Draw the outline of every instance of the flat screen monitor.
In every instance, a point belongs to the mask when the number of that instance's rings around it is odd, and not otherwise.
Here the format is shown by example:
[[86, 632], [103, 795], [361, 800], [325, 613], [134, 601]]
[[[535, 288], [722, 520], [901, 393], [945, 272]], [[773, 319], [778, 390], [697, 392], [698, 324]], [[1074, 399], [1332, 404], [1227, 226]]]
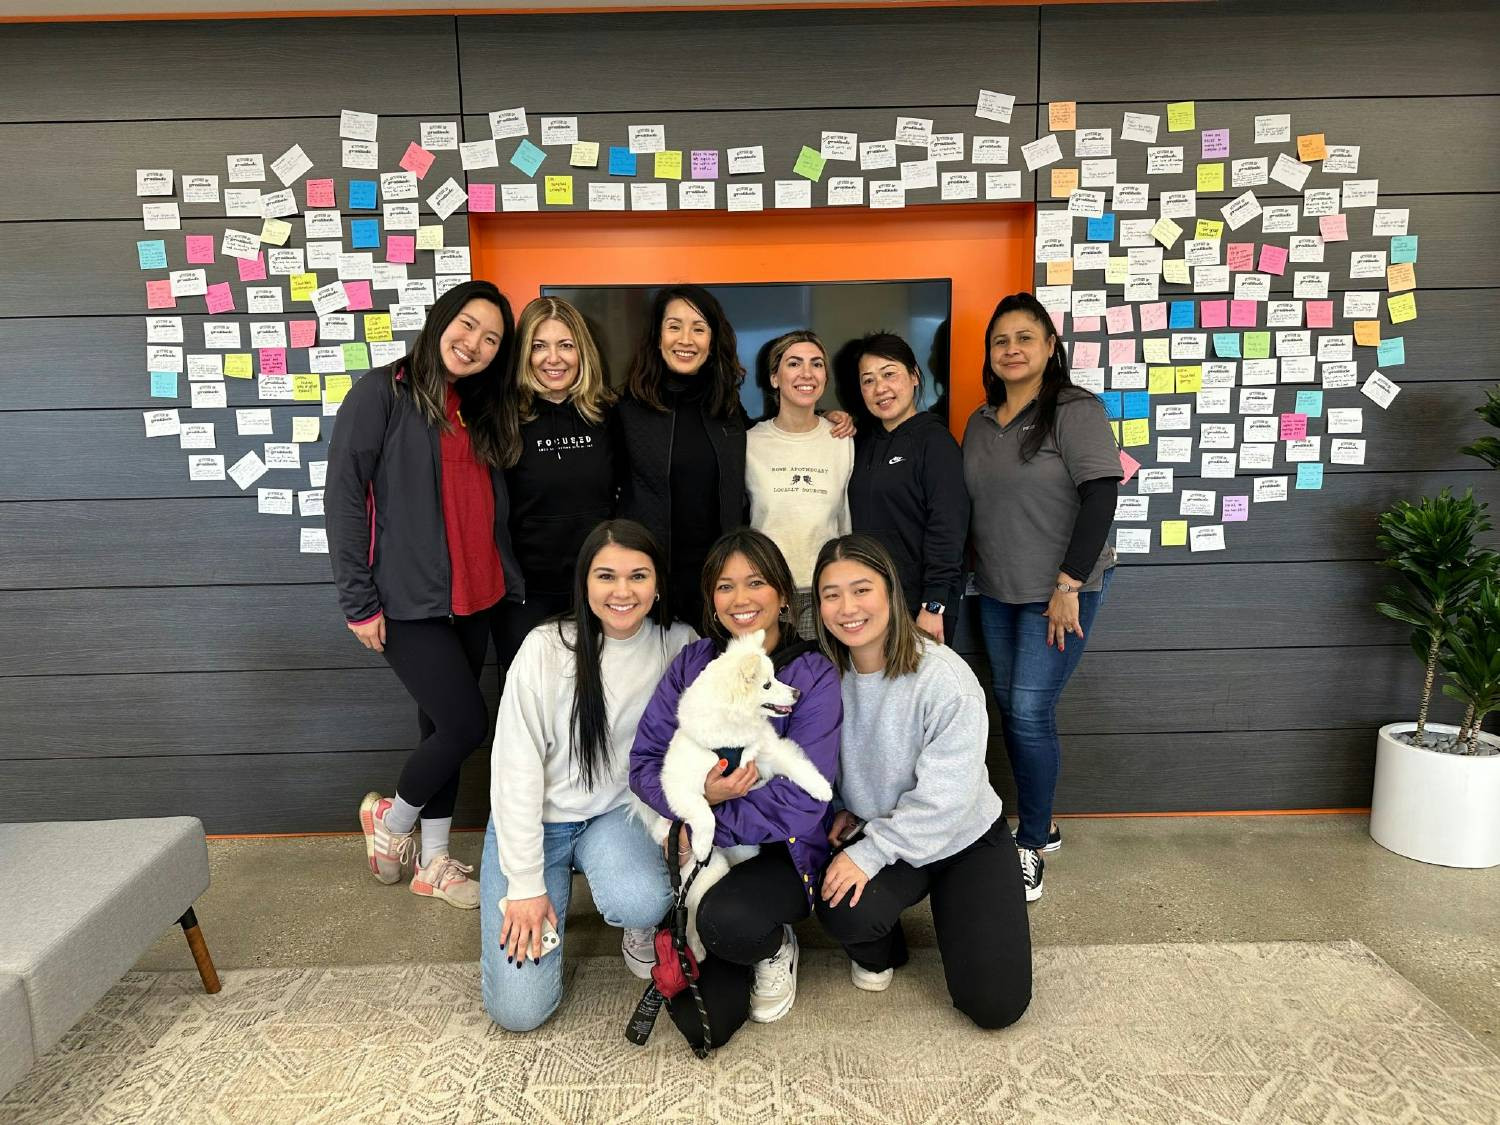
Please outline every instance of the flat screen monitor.
[[[856, 357], [852, 353], [859, 338], [872, 331], [890, 331], [909, 343], [924, 374], [917, 409], [931, 411], [948, 421], [951, 279], [936, 278], [866, 282], [795, 282], [714, 284], [704, 286], [721, 304], [736, 334], [740, 359], [747, 373], [740, 396], [749, 417], [756, 421], [770, 414], [766, 362], [769, 344], [785, 332], [809, 328], [821, 338], [833, 362], [834, 376], [819, 405], [823, 410], [842, 406], [860, 417], [866, 416], [857, 389]], [[611, 386], [622, 387], [658, 285], [590, 286], [548, 285], [541, 293], [567, 300], [580, 310], [597, 340]]]

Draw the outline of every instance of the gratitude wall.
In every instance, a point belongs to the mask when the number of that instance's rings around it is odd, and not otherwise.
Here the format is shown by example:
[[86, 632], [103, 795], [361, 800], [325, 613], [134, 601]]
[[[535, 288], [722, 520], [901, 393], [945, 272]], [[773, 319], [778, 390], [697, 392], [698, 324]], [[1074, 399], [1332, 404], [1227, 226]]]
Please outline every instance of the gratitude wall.
[[[6, 820], [195, 814], [215, 833], [349, 829], [361, 793], [391, 784], [416, 735], [413, 706], [382, 662], [352, 642], [338, 613], [320, 537], [321, 469], [332, 414], [349, 379], [408, 341], [431, 297], [468, 272], [468, 213], [509, 209], [718, 208], [885, 207], [1007, 199], [1038, 205], [1036, 287], [1061, 314], [1079, 379], [1104, 394], [1138, 474], [1122, 488], [1121, 569], [1060, 713], [1065, 763], [1061, 812], [1353, 807], [1368, 803], [1374, 728], [1414, 711], [1419, 674], [1402, 632], [1376, 615], [1375, 516], [1393, 501], [1471, 485], [1481, 474], [1456, 449], [1481, 432], [1473, 410], [1497, 376], [1500, 198], [1500, 10], [1481, 0], [1419, 3], [1222, 4], [39, 24], [0, 26], [0, 779]], [[467, 768], [460, 822], [483, 823], [487, 754]], [[566, 121], [544, 134], [541, 118], [577, 118], [577, 140], [600, 143], [597, 167], [572, 149]], [[997, 786], [1011, 788], [997, 733], [990, 752]], [[526, 110], [525, 146], [505, 111]]]

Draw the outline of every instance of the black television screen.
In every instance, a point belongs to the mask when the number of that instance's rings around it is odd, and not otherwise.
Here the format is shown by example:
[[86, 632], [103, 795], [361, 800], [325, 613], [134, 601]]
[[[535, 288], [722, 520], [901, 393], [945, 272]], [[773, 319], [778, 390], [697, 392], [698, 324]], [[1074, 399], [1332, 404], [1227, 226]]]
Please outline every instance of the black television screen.
[[[767, 416], [765, 357], [770, 343], [785, 332], [806, 328], [818, 333], [833, 361], [835, 374], [820, 404], [825, 410], [842, 405], [859, 415], [863, 413], [854, 377], [851, 345], [867, 332], [883, 330], [899, 334], [910, 344], [925, 375], [917, 408], [934, 411], [947, 421], [949, 396], [948, 345], [951, 281], [942, 278], [875, 282], [747, 283], [704, 285], [722, 305], [736, 334], [740, 359], [747, 373], [740, 397], [751, 420]], [[542, 295], [564, 298], [580, 310], [595, 336], [612, 386], [622, 386], [652, 300], [660, 285], [576, 286], [543, 286]]]

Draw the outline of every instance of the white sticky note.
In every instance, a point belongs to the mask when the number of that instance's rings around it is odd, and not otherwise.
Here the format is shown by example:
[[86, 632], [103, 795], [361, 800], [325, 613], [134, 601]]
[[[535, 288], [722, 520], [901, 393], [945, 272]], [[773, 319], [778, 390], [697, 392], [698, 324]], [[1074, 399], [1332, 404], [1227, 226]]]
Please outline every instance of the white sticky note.
[[941, 198], [945, 201], [954, 201], [973, 200], [978, 198], [978, 183], [979, 173], [971, 170], [947, 172], [941, 173]]
[[1341, 438], [1333, 438], [1330, 443], [1330, 463], [1334, 464], [1357, 465], [1363, 465], [1365, 461], [1366, 441], [1361, 438]]
[[976, 135], [971, 138], [970, 161], [974, 164], [1007, 164], [1009, 160], [1009, 138], [1002, 136], [982, 136]]
[[1254, 144], [1277, 144], [1290, 143], [1292, 139], [1291, 120], [1289, 113], [1275, 115], [1257, 115], [1254, 120]]
[[617, 182], [611, 183], [591, 182], [588, 186], [588, 206], [589, 210], [608, 211], [623, 211], [625, 207], [625, 184]]
[[764, 174], [764, 146], [744, 146], [731, 148], [726, 151], [728, 171], [730, 175]]
[[135, 174], [136, 178], [136, 193], [137, 197], [160, 196], [172, 196], [175, 190], [173, 169], [137, 169]]
[[630, 152], [639, 154], [666, 151], [664, 124], [638, 124], [627, 126], [628, 145]]
[[881, 141], [861, 142], [859, 146], [860, 154], [860, 166], [862, 170], [877, 170], [895, 168], [897, 164], [896, 142], [891, 139]]
[[538, 186], [535, 182], [524, 184], [504, 184], [500, 186], [501, 200], [501, 210], [507, 212], [530, 211], [539, 211]]
[[529, 127], [524, 106], [495, 111], [488, 114], [492, 138], [499, 139], [522, 137], [528, 135]]
[[864, 179], [860, 177], [831, 177], [827, 182], [827, 205], [832, 206], [856, 206], [863, 204], [864, 192]]
[[1388, 408], [1390, 404], [1400, 392], [1401, 388], [1378, 371], [1373, 371], [1367, 378], [1360, 388], [1362, 393], [1384, 409]]
[[251, 449], [228, 469], [228, 475], [241, 490], [245, 490], [267, 473], [267, 467], [255, 451]]
[[196, 409], [218, 409], [227, 407], [227, 395], [225, 383], [221, 381], [196, 382], [191, 385], [191, 408]]
[[147, 203], [142, 205], [142, 219], [144, 229], [148, 231], [169, 230], [179, 230], [181, 226], [178, 203]]
[[294, 144], [272, 163], [271, 168], [284, 187], [288, 187], [313, 167], [313, 163], [299, 144]]
[[459, 143], [459, 131], [456, 122], [421, 122], [419, 132], [419, 146], [431, 152], [457, 150]]
[[1145, 554], [1150, 552], [1152, 531], [1148, 528], [1141, 529], [1135, 528], [1116, 528], [1116, 553], [1121, 554]]
[[258, 153], [234, 154], [226, 156], [227, 178], [230, 183], [262, 183], [265, 179], [263, 155]]
[[1019, 199], [1021, 195], [1021, 171], [985, 172], [985, 198], [989, 200], [1010, 199]]
[[1056, 134], [1049, 134], [1022, 146], [1022, 153], [1028, 170], [1033, 172], [1062, 159], [1062, 152]]
[[812, 204], [811, 181], [800, 179], [796, 180], [779, 180], [775, 181], [774, 207], [779, 208], [810, 208]]
[[678, 209], [689, 210], [693, 209], [712, 210], [715, 206], [715, 184], [711, 181], [683, 181], [678, 183]]
[[574, 116], [545, 116], [540, 119], [540, 142], [542, 146], [561, 145], [571, 145], [578, 141], [578, 118]]
[[148, 438], [163, 436], [177, 436], [181, 428], [178, 408], [169, 409], [143, 411], [145, 433]]
[[1225, 550], [1224, 528], [1221, 524], [1196, 526], [1189, 529], [1190, 548], [1192, 552]]
[[460, 143], [459, 148], [462, 169], [469, 170], [497, 167], [499, 162], [495, 139], [484, 139], [476, 141]]
[[236, 431], [239, 436], [254, 435], [268, 435], [272, 433], [272, 419], [271, 410], [264, 408], [236, 409]]
[[643, 183], [631, 182], [630, 187], [630, 195], [631, 209], [635, 211], [667, 211], [667, 192], [665, 183]]
[[938, 187], [938, 174], [936, 160], [921, 160], [903, 161], [900, 165], [902, 185], [907, 191]]
[[896, 120], [895, 143], [900, 145], [927, 148], [931, 135], [933, 123], [931, 119], [914, 117], [898, 116]]
[[293, 490], [286, 488], [258, 488], [257, 493], [257, 510], [259, 514], [286, 515], [293, 515]]
[[869, 206], [873, 209], [898, 209], [905, 207], [905, 190], [900, 180], [871, 180], [869, 184]]
[[299, 537], [299, 547], [300, 553], [309, 554], [328, 554], [329, 550], [325, 527], [301, 527]]
[[821, 134], [819, 150], [825, 160], [854, 161], [858, 156], [858, 134], [848, 132], [824, 131]]
[[1016, 100], [1014, 95], [981, 89], [978, 96], [975, 113], [975, 117], [1006, 123], [1011, 121]]
[[215, 448], [215, 424], [204, 422], [189, 422], [180, 424], [179, 439], [180, 448], [187, 450]]
[[1122, 141], [1132, 141], [1140, 143], [1153, 144], [1157, 141], [1160, 122], [1160, 115], [1126, 111], [1123, 115], [1120, 136]]
[[324, 491], [320, 489], [310, 489], [297, 492], [298, 514], [304, 517], [324, 515]]
[[747, 212], [763, 210], [763, 186], [759, 183], [729, 183], [726, 192], [728, 210], [732, 212]]
[[427, 197], [426, 203], [441, 220], [445, 220], [468, 200], [466, 193], [453, 177], [449, 177], [437, 190]]
[[376, 141], [379, 119], [378, 114], [345, 109], [341, 111], [339, 137], [367, 141]]
[[189, 479], [196, 481], [221, 481], [225, 479], [225, 457], [221, 454], [198, 454], [189, 457]]

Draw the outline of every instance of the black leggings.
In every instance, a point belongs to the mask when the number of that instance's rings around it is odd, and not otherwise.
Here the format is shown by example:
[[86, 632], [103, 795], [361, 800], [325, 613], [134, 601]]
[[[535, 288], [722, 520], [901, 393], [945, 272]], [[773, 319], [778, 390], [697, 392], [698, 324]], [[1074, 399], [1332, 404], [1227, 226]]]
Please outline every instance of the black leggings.
[[490, 640], [492, 609], [464, 617], [411, 620], [387, 619], [384, 657], [418, 705], [419, 744], [404, 764], [396, 789], [407, 803], [421, 807], [424, 819], [443, 819], [453, 816], [462, 764], [485, 739], [489, 725], [488, 709], [478, 683]]
[[862, 967], [876, 972], [906, 964], [908, 953], [899, 917], [904, 910], [930, 895], [937, 940], [952, 1004], [983, 1028], [1004, 1028], [1019, 1019], [1031, 1001], [1032, 970], [1029, 926], [1016, 847], [1003, 816], [983, 836], [953, 856], [917, 868], [899, 860], [882, 869], [865, 887], [858, 905], [850, 908], [848, 895], [834, 908], [819, 899], [815, 910], [822, 925]]
[[528, 594], [524, 603], [503, 602], [490, 611], [491, 627], [497, 661], [503, 675], [528, 633], [549, 617], [569, 610], [571, 606], [571, 595], [538, 592], [531, 589], [528, 577]]

